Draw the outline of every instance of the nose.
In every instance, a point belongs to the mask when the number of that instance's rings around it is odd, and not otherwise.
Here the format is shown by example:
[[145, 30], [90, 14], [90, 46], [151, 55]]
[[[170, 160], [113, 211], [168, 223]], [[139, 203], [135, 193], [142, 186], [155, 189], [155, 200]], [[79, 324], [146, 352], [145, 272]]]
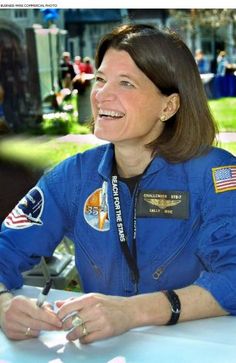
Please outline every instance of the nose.
[[107, 82], [103, 84], [103, 85], [96, 88], [95, 86], [94, 90], [94, 94], [96, 101], [100, 103], [106, 101], [113, 101], [116, 96], [115, 90], [112, 84], [108, 82]]

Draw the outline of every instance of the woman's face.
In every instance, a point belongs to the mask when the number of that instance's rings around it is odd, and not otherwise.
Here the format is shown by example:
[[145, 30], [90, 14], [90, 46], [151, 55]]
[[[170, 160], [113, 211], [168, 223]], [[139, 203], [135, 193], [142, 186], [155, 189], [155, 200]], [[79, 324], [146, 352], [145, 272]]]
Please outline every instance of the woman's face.
[[94, 86], [91, 93], [91, 102], [94, 121], [94, 134], [98, 137], [109, 141], [115, 144], [119, 142], [140, 143], [144, 145], [152, 141], [158, 137], [162, 131], [164, 123], [159, 120], [167, 103], [167, 97], [161, 94], [154, 84], [136, 65], [130, 56], [126, 51], [120, 51], [113, 48], [109, 48], [106, 53], [96, 75]]

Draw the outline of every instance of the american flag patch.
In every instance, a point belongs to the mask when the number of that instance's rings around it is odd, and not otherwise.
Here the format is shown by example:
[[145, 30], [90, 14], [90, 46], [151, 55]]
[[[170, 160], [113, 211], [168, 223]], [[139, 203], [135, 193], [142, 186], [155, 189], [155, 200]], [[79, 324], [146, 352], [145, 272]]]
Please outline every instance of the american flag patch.
[[43, 211], [44, 205], [44, 196], [42, 190], [36, 186], [28, 192], [28, 194], [22, 199], [5, 219], [3, 223], [4, 223], [6, 227], [14, 229], [21, 229], [30, 227], [34, 225], [38, 225], [39, 226], [43, 224], [41, 220], [41, 216]]
[[236, 165], [231, 165], [233, 166], [226, 166], [214, 168], [212, 168], [213, 178], [216, 193], [222, 192], [230, 190], [236, 190]]

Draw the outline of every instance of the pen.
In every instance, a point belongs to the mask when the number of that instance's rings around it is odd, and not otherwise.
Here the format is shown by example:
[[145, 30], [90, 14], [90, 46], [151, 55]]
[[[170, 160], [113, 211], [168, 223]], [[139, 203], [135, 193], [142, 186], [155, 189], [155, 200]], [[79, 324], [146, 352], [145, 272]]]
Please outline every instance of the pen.
[[37, 306], [40, 307], [42, 306], [47, 297], [47, 295], [48, 295], [52, 285], [52, 279], [51, 279], [47, 281], [46, 284], [43, 289], [38, 296], [36, 303]]

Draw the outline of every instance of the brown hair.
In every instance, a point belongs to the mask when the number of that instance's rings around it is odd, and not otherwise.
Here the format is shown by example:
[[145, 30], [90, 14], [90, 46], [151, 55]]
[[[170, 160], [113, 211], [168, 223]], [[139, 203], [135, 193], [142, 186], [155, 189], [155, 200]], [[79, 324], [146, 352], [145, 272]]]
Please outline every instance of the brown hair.
[[178, 162], [186, 160], [199, 155], [207, 151], [214, 141], [216, 130], [207, 102], [206, 96], [196, 63], [190, 50], [180, 38], [175, 33], [168, 30], [163, 31], [158, 29], [151, 25], [135, 24], [128, 24], [117, 27], [110, 33], [104, 36], [98, 45], [96, 53], [95, 62], [96, 68], [99, 67], [107, 50], [110, 48], [127, 51], [138, 67], [157, 87], [163, 94], [170, 95], [173, 93], [178, 93], [180, 97], [180, 105], [179, 109], [175, 115], [165, 122], [165, 126], [161, 135], [147, 146], [152, 149], [154, 155], [158, 154], [164, 157], [171, 162]]

